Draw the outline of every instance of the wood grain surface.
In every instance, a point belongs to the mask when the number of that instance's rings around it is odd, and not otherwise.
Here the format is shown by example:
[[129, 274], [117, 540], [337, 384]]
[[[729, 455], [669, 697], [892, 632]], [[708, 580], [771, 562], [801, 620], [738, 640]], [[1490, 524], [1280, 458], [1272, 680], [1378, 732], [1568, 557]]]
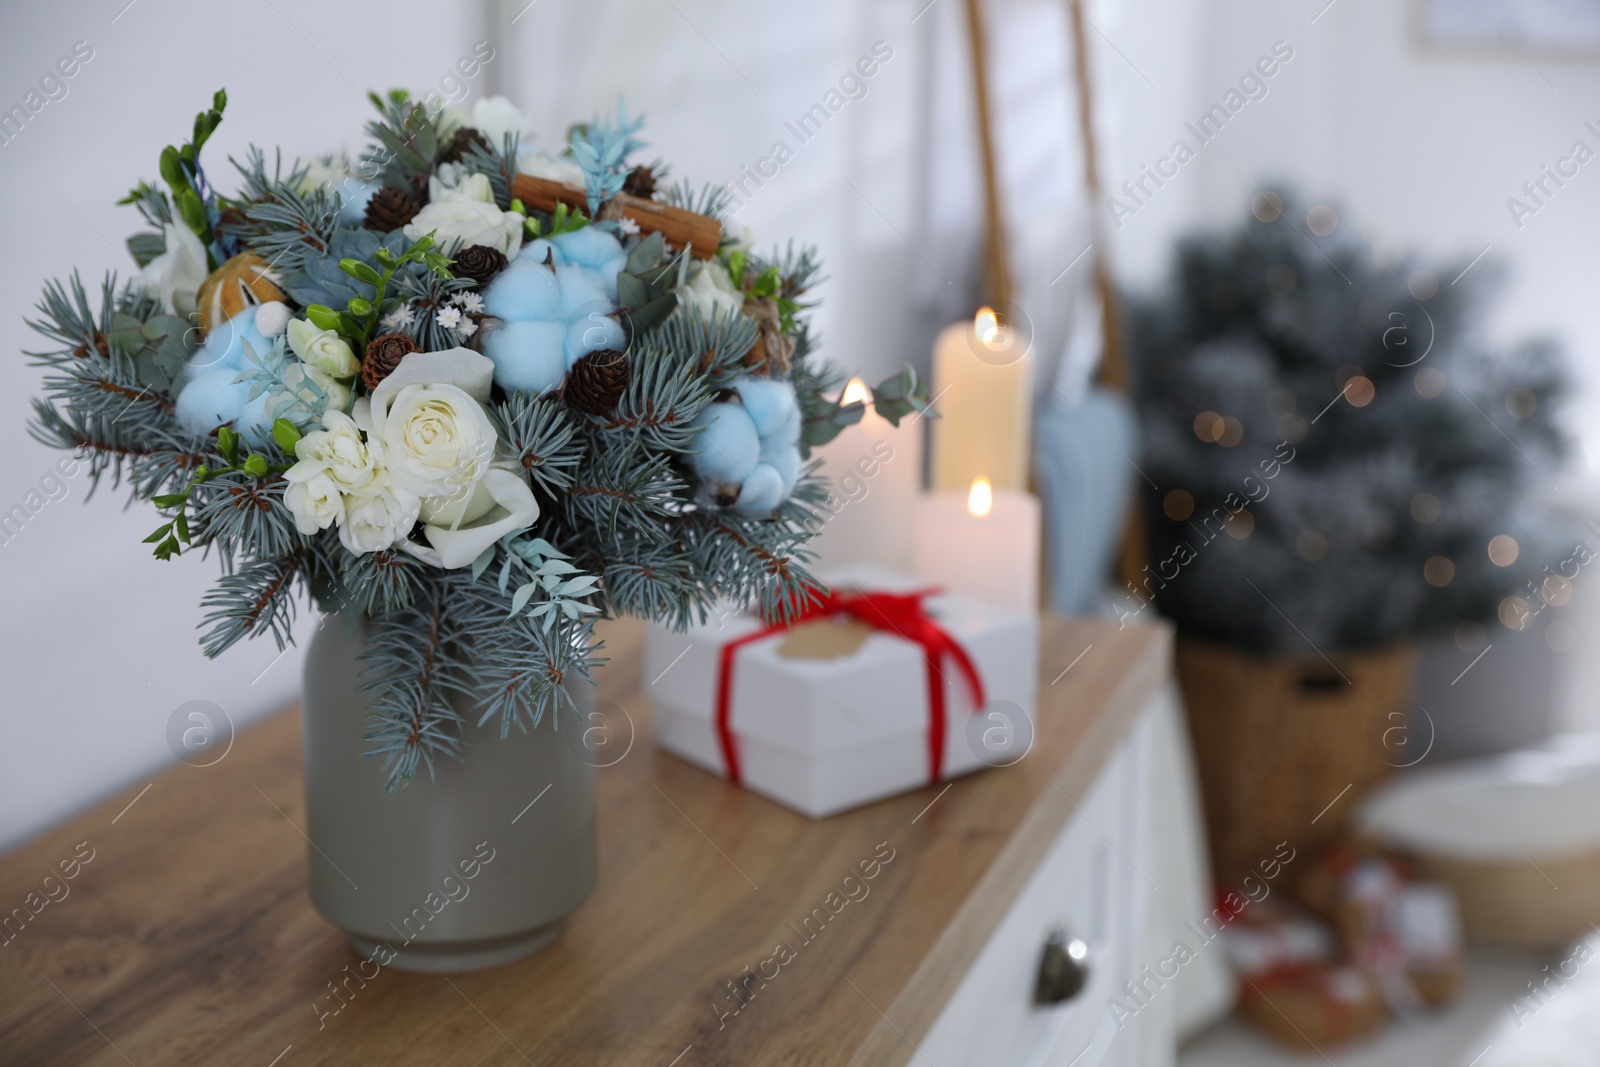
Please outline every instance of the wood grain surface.
[[[1053, 618], [1043, 623], [1040, 727], [1034, 748], [1019, 764], [925, 789], [823, 821], [811, 821], [653, 749], [639, 668], [640, 627], [612, 626], [600, 698], [620, 702], [637, 728], [632, 750], [600, 775], [600, 883], [555, 945], [534, 957], [494, 971], [446, 978], [383, 971], [364, 983], [353, 977], [357, 957], [312, 908], [307, 893], [298, 712], [289, 710], [240, 735], [226, 757], [210, 768], [179, 767], [0, 859], [0, 910], [18, 908], [0, 948], [0, 1064], [8, 1065], [460, 1065], [903, 1064], [1110, 752], [1167, 672], [1169, 641], [1165, 631]], [[859, 865], [893, 853], [868, 881]]]

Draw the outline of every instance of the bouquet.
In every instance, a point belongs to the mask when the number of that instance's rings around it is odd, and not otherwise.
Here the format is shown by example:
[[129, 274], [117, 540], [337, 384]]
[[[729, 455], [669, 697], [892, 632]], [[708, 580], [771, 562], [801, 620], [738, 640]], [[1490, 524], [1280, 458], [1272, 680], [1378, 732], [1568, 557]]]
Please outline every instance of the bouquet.
[[[374, 711], [366, 735], [394, 790], [441, 756], [459, 756], [468, 712], [526, 729], [570, 702], [562, 679], [596, 667], [595, 619], [622, 612], [685, 627], [726, 597], [784, 621], [807, 607], [820, 588], [805, 568], [826, 490], [808, 451], [863, 415], [836, 395], [843, 376], [815, 363], [804, 298], [819, 272], [812, 249], [762, 255], [721, 229], [724, 188], [665, 184], [665, 164], [635, 165], [641, 121], [625, 112], [572, 127], [559, 155], [521, 143], [527, 120], [503, 97], [480, 101], [470, 113], [394, 91], [377, 96], [365, 155], [284, 162], [255, 148], [233, 164], [238, 189], [225, 195], [200, 154], [227, 106], [223, 91], [196, 117], [191, 140], [160, 153], [160, 184], [142, 182], [126, 197], [151, 227], [127, 241], [141, 273], [126, 284], [109, 275], [93, 296], [79, 278], [47, 284], [34, 326], [53, 346], [30, 356], [47, 371], [31, 430], [40, 441], [80, 453], [96, 486], [104, 475], [161, 512], [150, 541], [158, 558], [214, 551], [224, 575], [203, 600], [203, 651], [213, 657], [242, 638], [269, 633], [284, 647], [300, 595], [366, 629], [364, 683]], [[924, 407], [922, 387], [909, 368], [874, 391], [873, 405], [892, 421]]]

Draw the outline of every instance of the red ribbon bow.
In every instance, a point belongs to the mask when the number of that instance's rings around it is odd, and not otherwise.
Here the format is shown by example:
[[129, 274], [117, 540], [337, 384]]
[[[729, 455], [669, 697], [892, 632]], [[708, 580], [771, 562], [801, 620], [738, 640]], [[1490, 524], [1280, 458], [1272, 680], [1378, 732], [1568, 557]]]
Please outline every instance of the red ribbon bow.
[[851, 616], [876, 630], [892, 633], [923, 648], [929, 697], [930, 726], [928, 732], [930, 783], [941, 778], [946, 730], [946, 711], [943, 660], [951, 659], [967, 684], [975, 712], [985, 704], [982, 681], [972, 661], [960, 644], [924, 611], [922, 600], [938, 591], [930, 589], [906, 594], [878, 592], [853, 594], [830, 591], [788, 624], [771, 625], [730, 641], [721, 648], [715, 713], [717, 734], [730, 782], [741, 783], [741, 773], [735, 737], [730, 724], [734, 658], [739, 648], [804, 622], [841, 615]]

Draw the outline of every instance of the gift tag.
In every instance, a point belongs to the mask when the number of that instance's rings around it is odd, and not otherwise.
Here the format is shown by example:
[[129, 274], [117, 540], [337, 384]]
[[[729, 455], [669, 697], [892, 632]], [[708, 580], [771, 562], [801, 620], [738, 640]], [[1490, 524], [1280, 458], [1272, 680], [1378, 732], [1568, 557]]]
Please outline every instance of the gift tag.
[[776, 650], [779, 656], [790, 659], [832, 660], [855, 655], [874, 632], [873, 628], [862, 622], [846, 618], [827, 618], [801, 624], [791, 628]]

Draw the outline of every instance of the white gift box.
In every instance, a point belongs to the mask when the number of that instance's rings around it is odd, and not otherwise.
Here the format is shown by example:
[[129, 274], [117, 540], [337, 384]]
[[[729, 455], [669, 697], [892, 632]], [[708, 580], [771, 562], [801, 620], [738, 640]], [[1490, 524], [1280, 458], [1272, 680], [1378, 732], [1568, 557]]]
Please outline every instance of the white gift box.
[[[826, 658], [800, 658], [781, 633], [744, 644], [734, 654], [730, 721], [744, 786], [816, 819], [929, 784], [931, 723], [926, 660], [923, 647], [886, 631], [872, 631], [855, 651]], [[939, 593], [923, 601], [926, 612], [967, 652], [982, 682], [986, 704], [975, 710], [965, 678], [950, 659], [943, 660], [946, 724], [941, 779], [1015, 762], [1031, 746], [1037, 681], [1037, 618]], [[715, 722], [721, 652], [725, 644], [765, 628], [758, 617], [730, 612], [683, 633], [653, 625], [648, 636], [645, 675], [653, 705], [655, 740], [663, 748], [722, 777], [728, 774]], [[874, 567], [852, 567], [833, 572], [826, 579], [833, 587], [865, 592], [909, 592], [927, 587], [913, 579]]]

